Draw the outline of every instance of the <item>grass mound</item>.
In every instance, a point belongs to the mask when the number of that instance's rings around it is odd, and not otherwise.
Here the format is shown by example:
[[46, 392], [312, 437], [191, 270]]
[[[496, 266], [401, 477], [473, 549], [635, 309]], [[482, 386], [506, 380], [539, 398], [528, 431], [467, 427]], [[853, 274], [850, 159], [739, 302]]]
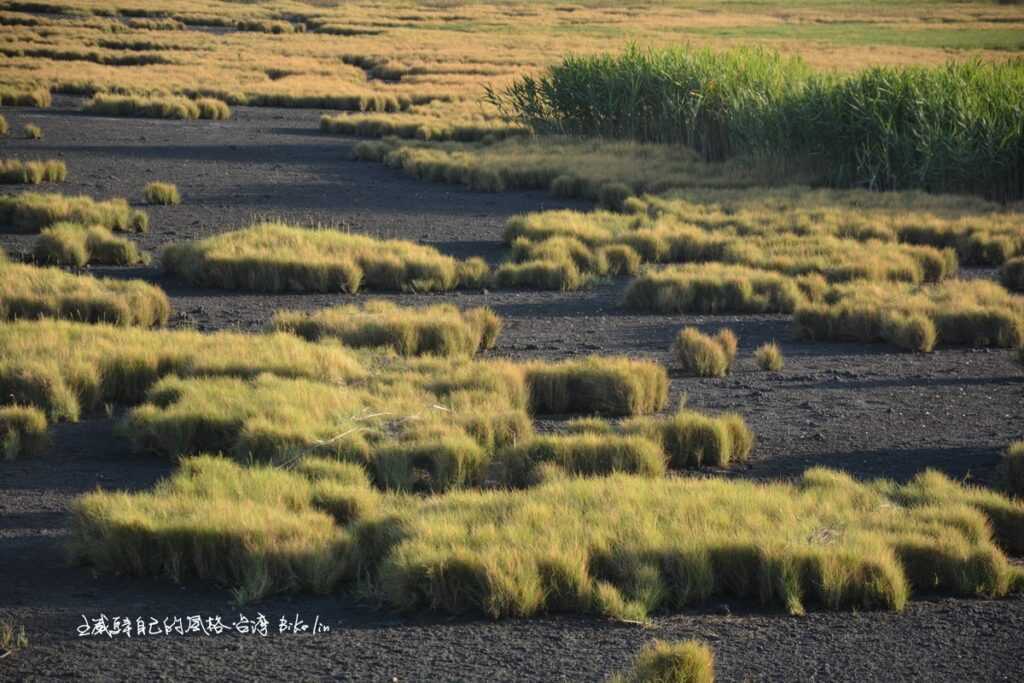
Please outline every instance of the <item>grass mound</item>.
[[83, 412], [90, 413], [106, 403], [138, 404], [149, 387], [166, 375], [254, 377], [264, 372], [286, 377], [313, 377], [330, 383], [361, 376], [366, 372], [351, 352], [333, 344], [311, 344], [288, 334], [254, 335], [223, 332], [208, 335], [186, 330], [151, 330], [48, 320], [0, 324], [0, 401], [40, 407], [53, 419], [77, 420]]
[[171, 312], [170, 301], [160, 288], [141, 281], [120, 280], [73, 275], [55, 268], [42, 268], [21, 264], [0, 264], [0, 320], [58, 318], [93, 323], [109, 323], [126, 326], [156, 327], [165, 324]]
[[929, 287], [916, 287], [907, 285], [858, 282], [833, 286], [822, 302], [802, 306], [796, 311], [795, 320], [798, 331], [803, 337], [818, 340], [873, 342], [884, 341], [908, 350], [929, 352], [938, 344], [1013, 348], [1024, 344], [1024, 298], [1010, 294], [996, 283], [981, 280], [947, 282]]
[[39, 184], [43, 182], [62, 182], [66, 179], [67, 173], [65, 162], [57, 160], [23, 162], [19, 160], [7, 159], [0, 161], [0, 184]]
[[687, 327], [679, 332], [671, 349], [685, 372], [701, 377], [723, 377], [729, 373], [736, 358], [738, 341], [734, 333], [725, 327], [714, 336], [705, 335], [695, 328]]
[[[751, 599], [798, 614], [810, 607], [901, 610], [913, 590], [988, 597], [1006, 595], [1020, 576], [1000, 548], [1003, 527], [990, 525], [992, 513], [1019, 525], [1024, 517], [1024, 507], [996, 494], [983, 494], [929, 471], [903, 486], [889, 482], [859, 483], [841, 473], [813, 468], [794, 484], [714, 479], [654, 479], [621, 475], [594, 479], [556, 478], [536, 488], [519, 491], [462, 491], [428, 498], [386, 493], [376, 497], [360, 484], [336, 483], [330, 496], [315, 492], [330, 476], [315, 478], [270, 467], [242, 467], [220, 458], [186, 460], [175, 475], [151, 491], [138, 493], [94, 492], [80, 498], [74, 508], [72, 547], [76, 557], [102, 571], [212, 580], [234, 587], [238, 598], [253, 599], [281, 591], [329, 592], [343, 585], [371, 591], [393, 608], [483, 613], [495, 618], [556, 611], [599, 614], [624, 619], [644, 619], [653, 611], [701, 604], [720, 596]], [[343, 524], [320, 506], [333, 498], [343, 511], [356, 511], [355, 519]]]
[[231, 117], [230, 107], [223, 101], [213, 98], [202, 98], [195, 100], [177, 96], [152, 97], [98, 93], [83, 105], [83, 111], [103, 116], [178, 119], [184, 120], [199, 119], [225, 120]]
[[9, 226], [15, 233], [33, 233], [58, 223], [69, 222], [87, 225], [100, 225], [114, 231], [127, 232], [146, 232], [148, 228], [148, 216], [142, 211], [131, 209], [123, 198], [98, 202], [87, 196], [68, 196], [52, 193], [27, 193], [0, 196], [0, 225]]
[[177, 187], [171, 183], [153, 181], [147, 184], [144, 189], [144, 195], [147, 203], [155, 205], [175, 205], [181, 203], [181, 198]]
[[0, 106], [20, 106], [42, 108], [49, 107], [52, 103], [52, 96], [48, 89], [29, 86], [2, 85], [0, 89]]
[[727, 467], [733, 463], [746, 461], [752, 452], [754, 445], [754, 435], [743, 419], [735, 413], [727, 413], [717, 416], [706, 415], [692, 410], [681, 409], [668, 418], [644, 417], [634, 418], [623, 423], [620, 429], [623, 433], [642, 436], [661, 445], [668, 458], [668, 465], [674, 469], [681, 469], [706, 466]]
[[38, 262], [51, 265], [60, 265], [81, 267], [88, 264], [105, 265], [130, 265], [149, 262], [147, 255], [139, 251], [133, 242], [126, 238], [114, 235], [107, 228], [97, 225], [88, 227], [75, 223], [57, 223], [51, 227], [43, 229], [33, 248], [34, 257]]
[[37, 455], [45, 449], [49, 442], [47, 431], [48, 424], [44, 413], [36, 407], [12, 405], [14, 406], [0, 406], [0, 449], [5, 460], [13, 460], [20, 457]]
[[783, 369], [784, 365], [784, 358], [780, 347], [775, 341], [771, 341], [760, 346], [755, 351], [755, 360], [758, 366], [763, 370], [777, 372]]
[[550, 364], [540, 363], [525, 364], [526, 381], [529, 388], [531, 411], [537, 414], [598, 414], [612, 416], [639, 415], [657, 412], [666, 405], [668, 398], [668, 378], [665, 369], [657, 363], [618, 357], [595, 357], [579, 360], [573, 360]]
[[37, 124], [26, 124], [23, 128], [24, 138], [32, 140], [41, 140], [43, 137], [43, 131]]
[[659, 313], [699, 313], [710, 314], [733, 313], [791, 313], [800, 305], [823, 294], [827, 287], [824, 281], [816, 277], [792, 278], [777, 273], [736, 266], [710, 263], [706, 264], [669, 267], [664, 269], [648, 271], [631, 283], [624, 296], [623, 306], [631, 310]]
[[163, 252], [163, 265], [166, 270], [197, 286], [276, 292], [286, 291], [357, 292], [363, 287], [380, 291], [428, 292], [452, 290], [460, 286], [479, 286], [481, 264], [476, 260], [460, 262], [429, 247], [399, 240], [384, 240], [327, 229], [306, 229], [278, 223], [262, 223], [246, 229], [222, 234], [199, 241], [173, 245]]
[[493, 469], [497, 481], [510, 486], [523, 487], [533, 485], [557, 473], [580, 476], [590, 476], [623, 473], [653, 477], [664, 476], [666, 469], [666, 458], [660, 446], [647, 439], [636, 436], [584, 433], [571, 435], [539, 437], [501, 451], [496, 455]]
[[275, 329], [296, 334], [310, 341], [333, 338], [350, 347], [388, 347], [402, 355], [431, 355], [444, 356], [471, 355], [494, 346], [501, 328], [501, 319], [488, 308], [475, 308], [462, 312], [455, 306], [446, 304], [419, 308], [397, 306], [381, 299], [358, 305], [344, 306], [325, 309], [312, 313], [293, 311], [280, 311], [273, 316], [272, 325]]
[[709, 646], [699, 641], [691, 640], [672, 642], [654, 640], [643, 648], [637, 656], [628, 672], [614, 676], [611, 683], [713, 683], [715, 678], [714, 654]]

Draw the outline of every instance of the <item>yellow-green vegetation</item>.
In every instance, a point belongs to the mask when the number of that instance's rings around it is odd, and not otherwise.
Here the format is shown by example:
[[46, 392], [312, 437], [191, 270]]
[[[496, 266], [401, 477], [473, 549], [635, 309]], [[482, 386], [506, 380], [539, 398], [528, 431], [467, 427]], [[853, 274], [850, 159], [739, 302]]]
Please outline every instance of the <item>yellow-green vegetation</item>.
[[661, 447], [653, 441], [637, 436], [590, 433], [538, 437], [521, 444], [503, 449], [496, 454], [493, 467], [495, 479], [503, 484], [518, 487], [535, 485], [554, 476], [601, 476], [617, 473], [633, 474], [648, 477], [662, 477], [666, 471], [666, 457]]
[[706, 644], [696, 640], [689, 640], [674, 642], [654, 640], [641, 650], [628, 671], [613, 676], [612, 683], [713, 683], [715, 679], [715, 663], [713, 650]]
[[231, 117], [230, 107], [223, 101], [213, 98], [201, 98], [194, 100], [184, 97], [153, 97], [107, 94], [99, 93], [83, 105], [83, 111], [104, 116], [176, 119], [204, 119], [223, 120]]
[[281, 223], [261, 223], [246, 229], [224, 233], [202, 240], [173, 245], [164, 251], [162, 260], [165, 270], [197, 286], [274, 292], [289, 291], [341, 292], [354, 293], [362, 289], [415, 292], [447, 291], [462, 287], [481, 287], [488, 275], [486, 265], [480, 258], [462, 261], [443, 255], [432, 247], [399, 240], [385, 240], [328, 229], [295, 227]]
[[494, 142], [509, 137], [527, 135], [531, 132], [525, 127], [509, 123], [499, 118], [481, 118], [477, 120], [460, 120], [456, 123], [434, 116], [428, 116], [412, 111], [389, 114], [354, 113], [334, 115], [323, 115], [320, 120], [320, 131], [331, 134], [373, 138], [394, 137], [427, 141], [447, 141], [451, 140], [463, 142], [476, 141]]
[[135, 244], [127, 238], [114, 235], [109, 229], [100, 225], [86, 226], [76, 223], [62, 222], [43, 229], [33, 248], [34, 257], [38, 262], [50, 265], [60, 265], [81, 267], [89, 264], [100, 265], [130, 265], [149, 262], [148, 255], [139, 251]]
[[582, 272], [600, 275], [607, 269], [607, 258], [602, 258], [602, 250], [612, 247], [632, 249], [642, 262], [655, 263], [717, 262], [779, 272], [790, 275], [820, 275], [831, 281], [846, 281], [856, 279], [893, 280], [917, 283], [940, 281], [956, 273], [958, 265], [957, 256], [952, 249], [869, 240], [844, 239], [824, 231], [791, 231], [767, 229], [738, 230], [726, 217], [719, 222], [693, 223], [667, 212], [647, 210], [649, 205], [634, 198], [627, 202], [634, 213], [554, 211], [515, 216], [506, 224], [505, 239], [513, 248], [512, 260], [522, 262], [533, 260], [570, 261]]
[[2, 656], [7, 656], [28, 647], [29, 641], [24, 626], [20, 626], [16, 627], [8, 623], [4, 622], [0, 624], [0, 651], [3, 651]]
[[24, 137], [28, 139], [38, 140], [43, 138], [42, 128], [35, 124], [26, 124], [23, 128]]
[[1003, 455], [1003, 462], [1007, 479], [1007, 485], [1010, 492], [1014, 495], [1020, 498], [1024, 498], [1024, 440], [1011, 443]]
[[70, 222], [88, 225], [100, 225], [114, 231], [127, 232], [146, 232], [148, 228], [148, 215], [143, 211], [131, 209], [125, 199], [113, 199], [105, 201], [97, 201], [87, 196], [69, 196], [53, 193], [26, 193], [15, 195], [0, 195], [0, 224], [17, 233], [33, 233], [61, 222]]
[[[660, 444], [668, 458], [670, 468], [679, 469], [707, 466], [726, 467], [733, 463], [746, 461], [754, 449], [755, 436], [740, 415], [733, 413], [726, 413], [716, 416], [708, 415], [682, 408], [668, 418], [637, 417], [626, 421], [619, 426], [620, 431], [628, 435], [638, 435]], [[584, 432], [593, 431], [593, 426], [581, 426]]]
[[798, 307], [794, 316], [798, 332], [806, 338], [820, 340], [873, 342], [884, 341], [908, 350], [929, 352], [938, 344], [1013, 348], [1024, 345], [1024, 297], [1012, 294], [994, 282], [982, 280], [954, 280], [926, 287], [895, 283], [856, 282], [833, 285], [820, 301]]
[[48, 445], [47, 422], [45, 414], [37, 408], [29, 406], [8, 405], [10, 406], [0, 406], [0, 447], [4, 459], [11, 460], [21, 457], [39, 455]]
[[254, 335], [223, 332], [205, 335], [189, 330], [159, 330], [45, 320], [0, 324], [0, 401], [40, 407], [53, 419], [77, 420], [81, 414], [93, 412], [105, 403], [140, 403], [149, 387], [168, 374], [184, 377], [222, 376], [252, 378], [265, 373], [283, 377], [304, 377], [334, 383], [362, 376], [367, 372], [350, 351], [331, 343], [312, 344], [288, 334]]
[[0, 85], [0, 106], [21, 106], [41, 108], [49, 107], [52, 102], [52, 97], [49, 90], [28, 85], [22, 86]]
[[275, 314], [271, 324], [275, 329], [296, 334], [310, 341], [318, 341], [324, 338], [336, 339], [351, 347], [384, 347], [406, 356], [418, 355], [461, 356], [473, 355], [478, 351], [493, 348], [501, 329], [501, 318], [488, 308], [475, 308], [462, 311], [454, 305], [446, 304], [418, 308], [398, 306], [383, 300], [373, 300], [360, 305], [343, 306], [324, 309], [311, 313], [296, 311], [280, 311]]
[[[592, 613], [623, 619], [644, 619], [654, 611], [700, 604], [719, 596], [747, 598], [797, 614], [808, 608], [902, 609], [913, 590], [995, 598], [1020, 587], [1021, 573], [1003, 553], [1020, 551], [1024, 506], [991, 492], [959, 484], [935, 472], [922, 473], [904, 486], [885, 481], [862, 484], [841, 473], [812, 468], [794, 483], [756, 483], [742, 480], [631, 477], [583, 478], [556, 477], [533, 489], [454, 492], [432, 498], [373, 492], [347, 474], [326, 494], [332, 475], [323, 467], [314, 475], [261, 466], [243, 467], [221, 458], [186, 460], [176, 474], [147, 493], [93, 492], [81, 498], [74, 507], [72, 551], [79, 560], [106, 572], [212, 580], [230, 586], [243, 601], [282, 591], [330, 592], [344, 587], [369, 592], [394, 608], [483, 613], [492, 617], [527, 616], [550, 611]], [[340, 509], [347, 521], [340, 523], [331, 511]]]
[[790, 313], [808, 300], [820, 300], [828, 288], [824, 280], [816, 276], [793, 278], [774, 272], [716, 263], [670, 267], [646, 272], [631, 283], [625, 294], [623, 304], [630, 310], [664, 313]]
[[738, 341], [734, 333], [727, 328], [722, 328], [713, 336], [703, 334], [696, 327], [686, 327], [679, 332], [673, 344], [672, 352], [684, 372], [701, 377], [723, 377], [729, 373], [735, 360], [738, 346]]
[[525, 365], [526, 380], [529, 390], [529, 404], [533, 413], [560, 414], [599, 414], [613, 416], [638, 415], [656, 412], [662, 409], [668, 402], [668, 378], [665, 369], [657, 363], [620, 357], [592, 357], [580, 360], [570, 360], [553, 363], [532, 362]]
[[178, 189], [174, 184], [163, 182], [155, 181], [147, 184], [144, 189], [144, 195], [147, 203], [157, 205], [175, 205], [180, 203], [181, 199]]
[[1024, 292], [1024, 255], [1010, 260], [1004, 263], [1000, 271], [1000, 279], [1002, 283], [1007, 289], [1019, 292]]
[[66, 165], [63, 161], [55, 160], [23, 162], [15, 159], [0, 160], [0, 184], [38, 184], [44, 182], [63, 182], [67, 175]]
[[0, 263], [0, 320], [57, 318], [94, 323], [107, 323], [148, 327], [161, 326], [166, 323], [171, 311], [170, 302], [162, 290], [155, 286], [138, 280], [121, 280], [73, 275], [56, 268], [41, 268], [25, 264]]
[[757, 365], [763, 370], [776, 372], [782, 370], [784, 366], [784, 358], [781, 349], [774, 340], [763, 344], [756, 349], [754, 354]]
[[0, 114], [0, 136], [6, 136], [9, 131], [9, 125], [5, 117]]

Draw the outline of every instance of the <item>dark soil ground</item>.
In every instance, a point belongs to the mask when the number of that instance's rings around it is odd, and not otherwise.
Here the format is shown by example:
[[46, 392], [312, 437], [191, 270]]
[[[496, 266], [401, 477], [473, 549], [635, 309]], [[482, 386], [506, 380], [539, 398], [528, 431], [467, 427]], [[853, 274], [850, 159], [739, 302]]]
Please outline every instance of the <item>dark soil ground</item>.
[[[331, 632], [314, 635], [77, 637], [85, 617], [223, 617], [224, 624], [239, 620], [229, 592], [216, 587], [104, 576], [70, 564], [64, 552], [73, 497], [94, 488], [144, 489], [171, 471], [172, 464], [132, 455], [112, 431], [114, 417], [56, 426], [52, 450], [41, 458], [0, 464], [0, 622], [26, 626], [29, 648], [0, 660], [0, 680], [121, 679], [598, 680], [623, 667], [648, 639], [700, 637], [714, 645], [721, 680], [1018, 680], [1024, 667], [1024, 600], [917, 599], [902, 613], [813, 613], [800, 619], [734, 602], [658, 618], [647, 628], [587, 618], [558, 617], [500, 621], [395, 614], [349, 597], [282, 597], [240, 609], [249, 618], [263, 612], [275, 628], [282, 614], [329, 625]], [[807, 343], [794, 339], [785, 316], [710, 317], [628, 315], [618, 308], [623, 282], [573, 294], [510, 292], [391, 297], [406, 304], [447, 300], [466, 305], [488, 304], [507, 319], [495, 356], [559, 358], [591, 354], [628, 354], [671, 362], [667, 350], [676, 331], [686, 323], [712, 330], [727, 324], [740, 336], [742, 360], [728, 379], [705, 380], [672, 376], [672, 392], [698, 408], [741, 411], [759, 437], [752, 465], [727, 476], [767, 478], [795, 476], [814, 464], [842, 468], [859, 477], [906, 479], [929, 467], [986, 484], [996, 484], [999, 451], [1024, 431], [1024, 374], [1006, 351], [949, 349], [921, 356], [878, 345]], [[53, 190], [141, 202], [144, 183], [153, 180], [176, 182], [184, 198], [182, 206], [150, 208], [152, 231], [137, 240], [146, 249], [244, 226], [254, 218], [274, 217], [428, 242], [453, 255], [500, 259], [502, 222], [516, 212], [582, 205], [552, 199], [540, 193], [483, 194], [415, 181], [385, 167], [348, 160], [349, 141], [318, 134], [316, 110], [239, 109], [228, 123], [99, 118], [80, 114], [63, 98], [51, 110], [5, 109], [13, 135], [0, 141], [0, 157], [66, 159], [70, 181]], [[162, 285], [172, 298], [177, 327], [259, 329], [277, 308], [315, 308], [351, 299], [340, 295], [263, 296], [193, 289], [163, 278], [154, 267], [95, 270], [105, 274], [146, 278]], [[749, 353], [769, 338], [780, 341], [787, 365], [779, 374], [757, 371]], [[0, 234], [0, 245], [13, 254], [30, 251], [33, 238]], [[39, 142], [18, 138], [26, 122], [38, 123], [46, 136]]]

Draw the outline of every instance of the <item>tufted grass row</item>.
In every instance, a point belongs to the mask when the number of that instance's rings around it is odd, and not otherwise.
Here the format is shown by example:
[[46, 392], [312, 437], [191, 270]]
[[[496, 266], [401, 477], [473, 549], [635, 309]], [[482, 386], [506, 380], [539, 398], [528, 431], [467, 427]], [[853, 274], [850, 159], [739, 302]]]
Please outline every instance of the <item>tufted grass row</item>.
[[318, 341], [326, 338], [339, 340], [343, 344], [350, 347], [388, 348], [402, 355], [472, 356], [479, 351], [493, 348], [501, 329], [501, 319], [488, 308], [476, 308], [462, 311], [454, 305], [444, 304], [417, 308], [403, 307], [381, 300], [373, 300], [363, 304], [328, 308], [309, 313], [298, 311], [280, 311], [274, 315], [270, 326], [277, 330], [296, 334], [310, 341]]
[[809, 609], [901, 610], [915, 593], [997, 598], [1023, 589], [1022, 573], [1005, 556], [1023, 550], [1024, 506], [992, 492], [957, 483], [936, 472], [923, 472], [904, 485], [883, 481], [860, 483], [844, 474], [817, 467], [790, 484], [717, 479], [655, 478], [625, 475], [593, 478], [554, 477], [528, 490], [468, 490], [427, 497], [375, 491], [356, 469], [328, 460], [306, 458], [289, 469], [241, 465], [210, 456], [184, 460], [176, 473], [150, 491], [131, 493], [97, 491], [81, 497], [74, 505], [71, 545], [73, 556], [103, 572], [211, 581], [230, 587], [241, 602], [280, 592], [329, 593], [354, 589], [392, 608], [524, 617], [550, 612], [596, 614], [618, 619], [644, 620], [658, 610], [675, 610], [724, 598], [747, 599], [798, 615]]
[[73, 275], [56, 268], [41, 268], [26, 264], [0, 263], [0, 320], [33, 320], [43, 318], [59, 318], [90, 323], [108, 323], [125, 326], [157, 327], [165, 324], [171, 312], [170, 301], [160, 288], [141, 281], [121, 280]]
[[11, 85], [1, 85], [0, 90], [0, 106], [14, 106], [44, 108], [49, 107], [52, 103], [52, 97], [49, 89], [25, 85], [21, 86]]
[[492, 142], [511, 137], [530, 135], [529, 129], [519, 125], [511, 125], [499, 119], [459, 122], [453, 122], [434, 117], [405, 113], [382, 114], [353, 113], [336, 115], [323, 115], [320, 120], [320, 131], [328, 134], [372, 138], [393, 137], [426, 141]]
[[90, 113], [105, 116], [176, 119], [182, 120], [199, 119], [224, 120], [231, 118], [231, 108], [224, 102], [216, 98], [204, 97], [193, 100], [186, 97], [174, 96], [144, 96], [98, 93], [83, 105], [83, 110]]
[[62, 222], [42, 230], [33, 247], [33, 255], [36, 261], [43, 264], [81, 267], [87, 265], [131, 265], [148, 263], [149, 259], [148, 254], [141, 252], [131, 240], [114, 234], [108, 229], [100, 225], [86, 226], [76, 223]]
[[84, 195], [70, 196], [54, 193], [41, 193], [27, 192], [15, 195], [0, 195], [0, 226], [16, 233], [35, 233], [61, 222], [69, 222], [87, 225], [99, 225], [118, 232], [146, 232], [148, 228], [148, 216], [144, 211], [132, 209], [124, 199], [98, 201]]
[[462, 261], [443, 255], [434, 248], [400, 240], [381, 240], [331, 229], [301, 228], [279, 223], [261, 223], [246, 229], [221, 234], [197, 241], [172, 245], [163, 252], [162, 263], [165, 270], [197, 286], [272, 292], [340, 292], [353, 293], [366, 289], [378, 291], [429, 292], [482, 287], [490, 276], [487, 264], [478, 258]]
[[0, 160], [0, 184], [39, 184], [45, 182], [63, 182], [67, 175], [66, 165], [63, 161], [55, 160], [23, 162], [15, 159]]

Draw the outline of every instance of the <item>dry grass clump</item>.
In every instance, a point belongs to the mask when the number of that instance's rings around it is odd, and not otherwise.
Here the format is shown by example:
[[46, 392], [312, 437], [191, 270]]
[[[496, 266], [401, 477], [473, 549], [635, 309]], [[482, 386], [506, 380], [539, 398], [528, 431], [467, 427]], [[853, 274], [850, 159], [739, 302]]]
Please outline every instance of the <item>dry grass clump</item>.
[[0, 196], [0, 225], [10, 226], [15, 233], [32, 233], [61, 222], [69, 222], [87, 225], [100, 225], [114, 231], [131, 232], [146, 232], [148, 228], [148, 217], [145, 212], [131, 209], [124, 199], [97, 201], [87, 196], [69, 196], [53, 193], [26, 193]]
[[1024, 257], [1018, 257], [1005, 262], [1000, 270], [1000, 279], [1002, 283], [1007, 289], [1018, 292], [1024, 292]]
[[666, 469], [666, 457], [658, 444], [642, 437], [591, 433], [538, 437], [521, 444], [497, 452], [491, 469], [497, 481], [508, 486], [523, 487], [533, 485], [551, 477], [554, 472], [576, 476], [602, 476], [618, 473], [632, 474], [649, 477], [664, 476]]
[[477, 286], [480, 279], [480, 260], [460, 262], [439, 252], [431, 247], [400, 240], [382, 240], [335, 230], [294, 227], [281, 223], [262, 223], [246, 229], [221, 234], [203, 240], [173, 245], [163, 252], [163, 266], [167, 271], [197, 286], [274, 292], [289, 291], [345, 292], [354, 293], [365, 287], [372, 290], [417, 292], [448, 291], [461, 286]]
[[9, 131], [9, 125], [5, 117], [0, 114], [0, 136], [6, 136]]
[[527, 384], [529, 388], [531, 412], [535, 414], [598, 414], [612, 416], [639, 415], [657, 412], [666, 405], [668, 398], [668, 378], [665, 369], [657, 363], [620, 357], [601, 357], [593, 356], [582, 360], [571, 360], [548, 364], [542, 363], [529, 363], [524, 366]]
[[938, 344], [1014, 348], [1024, 344], [1024, 298], [1011, 294], [994, 282], [980, 280], [955, 280], [928, 287], [863, 281], [832, 286], [820, 302], [800, 306], [794, 316], [798, 332], [804, 337], [819, 340], [872, 342], [884, 341], [908, 350], [929, 352]]
[[775, 272], [757, 270], [741, 266], [709, 263], [670, 267], [659, 270], [650, 270], [632, 282], [624, 295], [623, 306], [632, 310], [660, 313], [789, 313], [808, 300], [820, 300], [828, 286], [822, 279], [813, 276], [798, 278], [789, 277]]
[[5, 460], [13, 460], [20, 457], [37, 455], [44, 451], [49, 442], [47, 431], [48, 424], [45, 414], [37, 408], [29, 406], [10, 405], [0, 407], [0, 449]]
[[312, 344], [288, 334], [258, 335], [230, 333], [203, 334], [187, 330], [147, 330], [142, 328], [84, 324], [52, 320], [0, 324], [0, 401], [40, 407], [53, 419], [77, 420], [82, 413], [91, 413], [106, 403], [136, 404], [142, 400], [148, 388], [170, 373], [181, 377], [210, 376], [253, 377], [265, 373], [286, 377], [308, 377], [331, 383], [363, 376], [365, 371], [352, 352], [331, 343]]
[[139, 251], [135, 244], [127, 238], [116, 236], [103, 226], [97, 225], [87, 227], [76, 223], [61, 222], [42, 231], [33, 248], [34, 257], [38, 262], [50, 265], [83, 266], [88, 264], [101, 265], [130, 265], [149, 262], [148, 255]]
[[181, 203], [181, 198], [178, 189], [174, 184], [170, 183], [154, 181], [147, 184], [144, 189], [144, 195], [147, 203], [157, 205], [175, 205]]
[[727, 467], [736, 462], [745, 462], [754, 449], [755, 436], [740, 415], [732, 413], [725, 413], [718, 416], [707, 415], [691, 410], [681, 409], [668, 418], [639, 417], [629, 420], [620, 425], [622, 433], [642, 436], [661, 445], [668, 458], [668, 465], [674, 469], [681, 469], [706, 466]]
[[723, 328], [714, 336], [706, 335], [693, 327], [686, 327], [679, 332], [672, 348], [672, 352], [685, 372], [701, 377], [724, 377], [730, 372], [736, 356], [738, 341], [734, 333], [727, 328]]
[[504, 289], [513, 289], [522, 288], [559, 291], [569, 291], [578, 289], [589, 281], [572, 261], [539, 259], [522, 262], [502, 264], [495, 273], [494, 280], [497, 287]]
[[1024, 439], [1010, 444], [1004, 454], [1002, 460], [1006, 473], [1008, 489], [1014, 495], [1020, 498], [1024, 498]]
[[763, 370], [776, 372], [782, 370], [784, 366], [784, 360], [781, 348], [774, 340], [763, 344], [756, 349], [754, 354], [757, 365]]
[[49, 107], [52, 102], [52, 97], [48, 89], [29, 86], [20, 87], [18, 86], [0, 85], [0, 106], [21, 106], [41, 108]]
[[162, 326], [169, 317], [171, 309], [167, 296], [157, 287], [141, 281], [121, 280], [72, 275], [56, 268], [40, 268], [24, 264], [0, 263], [0, 320], [59, 318], [94, 323], [106, 323], [147, 327]]
[[44, 182], [63, 182], [67, 175], [66, 165], [63, 161], [55, 160], [21, 162], [23, 161], [13, 159], [0, 160], [0, 184], [38, 184]]
[[713, 683], [715, 679], [715, 663], [713, 650], [706, 644], [696, 640], [689, 640], [673, 642], [654, 640], [643, 648], [635, 659], [629, 671], [613, 676], [612, 683]]
[[23, 128], [24, 137], [27, 139], [39, 140], [43, 138], [42, 128], [35, 124], [26, 124]]
[[722, 596], [752, 600], [799, 614], [812, 607], [901, 610], [913, 590], [990, 598], [1006, 595], [1021, 577], [1000, 548], [1005, 539], [991, 515], [1019, 524], [1024, 518], [1024, 505], [964, 486], [931, 471], [902, 486], [889, 482], [859, 483], [847, 475], [822, 469], [809, 470], [795, 483], [758, 483], [736, 480], [614, 476], [603, 478], [555, 478], [528, 490], [461, 491], [430, 497], [370, 493], [360, 484], [334, 483], [342, 518], [352, 510], [355, 518], [343, 523], [319, 506], [333, 497], [315, 491], [327, 479], [268, 467], [243, 467], [220, 458], [186, 460], [175, 476], [146, 493], [93, 492], [79, 499], [74, 508], [72, 548], [75, 557], [103, 571], [184, 579], [195, 577], [233, 586], [239, 599], [254, 599], [281, 591], [329, 592], [344, 586], [371, 593], [393, 608], [525, 617], [552, 611], [596, 614], [641, 621], [654, 611], [702, 604]]
[[394, 137], [427, 141], [450, 141], [468, 142], [485, 140], [492, 142], [515, 136], [530, 135], [530, 130], [522, 126], [507, 123], [499, 119], [482, 119], [474, 121], [454, 122], [409, 112], [389, 114], [359, 114], [323, 115], [320, 120], [320, 130], [325, 133], [371, 138]]
[[83, 105], [83, 110], [98, 115], [107, 116], [176, 119], [186, 120], [200, 119], [224, 120], [231, 117], [230, 107], [223, 101], [213, 98], [201, 98], [194, 100], [185, 97], [171, 96], [141, 96], [98, 93]]
[[0, 624], [0, 651], [2, 651], [1, 657], [5, 657], [28, 647], [29, 641], [24, 626], [15, 627], [8, 623], [4, 622]]
[[349, 347], [387, 347], [402, 355], [431, 355], [444, 356], [473, 355], [478, 351], [493, 348], [501, 328], [501, 319], [488, 308], [475, 308], [462, 311], [454, 305], [444, 304], [421, 308], [403, 307], [381, 300], [374, 300], [362, 304], [329, 308], [310, 313], [295, 311], [279, 311], [274, 315], [271, 325], [276, 330], [294, 333], [310, 341], [318, 341], [324, 338], [337, 339]]

